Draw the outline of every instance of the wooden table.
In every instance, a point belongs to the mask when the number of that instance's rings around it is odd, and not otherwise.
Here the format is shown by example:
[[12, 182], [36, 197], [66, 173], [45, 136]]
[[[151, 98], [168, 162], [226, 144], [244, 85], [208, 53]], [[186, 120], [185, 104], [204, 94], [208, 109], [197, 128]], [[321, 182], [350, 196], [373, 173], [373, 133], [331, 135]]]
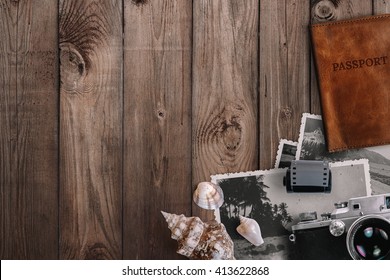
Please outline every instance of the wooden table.
[[390, 0], [277, 0], [108, 0], [104, 1], [50, 0], [35, 1], [13, 0], [0, 0], [0, 259], [164, 259], [181, 258], [175, 253], [176, 245], [159, 210], [210, 219], [210, 213], [201, 212], [191, 201], [192, 192], [199, 181], [208, 181], [211, 174], [272, 168], [280, 138], [297, 140], [302, 112], [320, 113], [319, 99], [310, 47], [308, 25], [312, 22], [360, 17], [364, 15], [390, 13]]

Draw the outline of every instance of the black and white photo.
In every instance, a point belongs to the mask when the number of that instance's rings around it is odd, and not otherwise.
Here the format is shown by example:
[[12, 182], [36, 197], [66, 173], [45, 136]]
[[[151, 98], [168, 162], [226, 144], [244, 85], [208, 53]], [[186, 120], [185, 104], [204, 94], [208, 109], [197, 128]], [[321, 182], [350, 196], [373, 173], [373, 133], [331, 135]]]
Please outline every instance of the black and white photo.
[[[299, 214], [303, 212], [315, 211], [319, 214], [332, 211], [336, 202], [345, 201], [352, 197], [366, 196], [371, 193], [367, 159], [352, 161], [339, 162], [331, 164], [333, 175], [333, 188], [331, 193], [288, 193], [283, 183], [283, 178], [286, 174], [286, 169], [277, 169], [239, 173], [212, 175], [212, 182], [220, 186], [224, 193], [225, 202], [219, 210], [220, 221], [224, 224], [235, 245], [235, 259], [293, 259], [292, 245], [289, 239], [291, 226], [299, 222]], [[239, 215], [256, 220], [260, 226], [264, 243], [257, 247], [251, 244], [237, 233], [236, 228], [239, 224]]]
[[291, 165], [291, 161], [295, 159], [296, 157], [297, 147], [298, 143], [285, 139], [281, 139], [279, 143], [277, 154], [275, 162], [275, 168], [285, 168], [290, 166]]
[[327, 160], [332, 162], [349, 160], [368, 159], [369, 167], [371, 178], [372, 195], [381, 194], [390, 192], [390, 145], [381, 146], [356, 149], [352, 149], [345, 151], [328, 153], [326, 146], [322, 117], [319, 115], [313, 115], [305, 113], [302, 117], [300, 132], [297, 149], [296, 159], [303, 160]]

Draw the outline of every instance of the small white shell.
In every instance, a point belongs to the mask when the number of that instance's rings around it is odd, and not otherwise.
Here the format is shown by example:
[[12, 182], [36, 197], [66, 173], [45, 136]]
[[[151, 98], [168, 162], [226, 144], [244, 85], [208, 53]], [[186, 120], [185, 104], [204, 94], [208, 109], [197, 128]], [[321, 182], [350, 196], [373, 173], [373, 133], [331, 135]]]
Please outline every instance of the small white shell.
[[259, 246], [264, 243], [264, 241], [261, 235], [260, 227], [257, 222], [253, 219], [244, 217], [243, 216], [239, 216], [240, 220], [240, 224], [237, 228], [238, 233], [239, 233], [246, 239], [251, 243], [256, 246]]
[[224, 202], [224, 198], [222, 189], [218, 186], [210, 182], [200, 182], [197, 187], [193, 195], [193, 199], [196, 204], [203, 209], [212, 210], [219, 208], [223, 203]]

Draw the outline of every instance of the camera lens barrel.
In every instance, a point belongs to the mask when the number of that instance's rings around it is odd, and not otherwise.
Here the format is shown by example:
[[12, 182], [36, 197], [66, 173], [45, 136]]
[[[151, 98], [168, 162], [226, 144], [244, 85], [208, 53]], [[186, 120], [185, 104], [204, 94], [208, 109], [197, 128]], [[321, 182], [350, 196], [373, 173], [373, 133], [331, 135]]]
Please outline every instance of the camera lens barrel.
[[376, 215], [367, 215], [356, 220], [351, 226], [348, 231], [346, 240], [348, 252], [353, 259], [365, 259], [369, 260], [382, 259], [390, 259], [390, 222], [383, 217]]

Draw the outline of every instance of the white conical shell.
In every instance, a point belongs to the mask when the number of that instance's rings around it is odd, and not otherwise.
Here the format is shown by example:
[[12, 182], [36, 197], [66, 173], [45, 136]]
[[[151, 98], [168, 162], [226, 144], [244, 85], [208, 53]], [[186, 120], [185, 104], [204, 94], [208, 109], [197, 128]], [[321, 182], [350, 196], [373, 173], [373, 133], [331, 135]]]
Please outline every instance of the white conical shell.
[[256, 246], [259, 246], [264, 243], [264, 241], [261, 235], [261, 232], [260, 227], [257, 222], [253, 219], [240, 216], [240, 224], [237, 228], [238, 233], [239, 233], [246, 239], [251, 243]]
[[196, 204], [203, 209], [212, 210], [219, 208], [223, 203], [224, 202], [224, 198], [222, 189], [218, 186], [210, 182], [200, 182], [197, 186], [197, 187], [193, 195], [193, 199]]

